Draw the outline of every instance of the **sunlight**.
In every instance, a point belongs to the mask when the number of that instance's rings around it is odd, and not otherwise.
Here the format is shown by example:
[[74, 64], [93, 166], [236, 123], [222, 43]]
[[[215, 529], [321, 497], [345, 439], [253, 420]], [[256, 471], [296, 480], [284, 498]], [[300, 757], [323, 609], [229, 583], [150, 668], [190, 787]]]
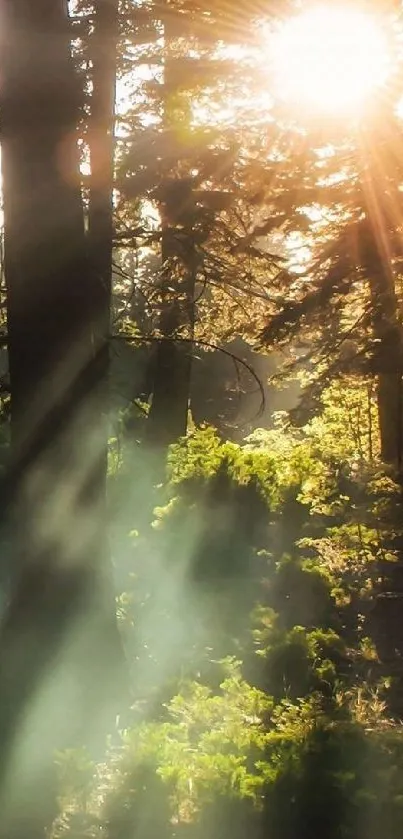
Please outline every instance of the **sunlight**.
[[317, 5], [285, 22], [276, 38], [273, 59], [275, 87], [279, 96], [288, 103], [308, 111], [325, 112], [335, 115], [347, 116], [361, 111], [375, 91], [380, 87], [387, 77], [390, 59], [386, 34], [376, 17], [350, 5], [346, 6]]

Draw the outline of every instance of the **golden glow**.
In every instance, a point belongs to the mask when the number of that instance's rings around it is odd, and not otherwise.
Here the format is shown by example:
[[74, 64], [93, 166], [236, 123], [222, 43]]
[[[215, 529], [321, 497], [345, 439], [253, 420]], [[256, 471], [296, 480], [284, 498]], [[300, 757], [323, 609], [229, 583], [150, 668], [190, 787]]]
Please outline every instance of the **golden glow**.
[[284, 24], [275, 39], [274, 62], [275, 87], [278, 95], [289, 104], [311, 111], [320, 111], [335, 115], [355, 114], [362, 109], [375, 91], [385, 81], [389, 66], [388, 44], [386, 34], [376, 17], [350, 5], [317, 5], [293, 17]]

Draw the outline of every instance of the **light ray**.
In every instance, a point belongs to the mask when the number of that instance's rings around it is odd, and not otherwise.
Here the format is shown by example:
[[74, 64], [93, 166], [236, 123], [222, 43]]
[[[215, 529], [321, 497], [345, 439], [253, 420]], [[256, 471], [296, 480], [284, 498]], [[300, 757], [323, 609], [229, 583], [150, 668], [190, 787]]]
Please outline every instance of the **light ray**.
[[385, 82], [390, 68], [391, 59], [385, 30], [377, 18], [351, 5], [334, 6], [329, 4], [313, 6], [306, 11], [291, 18], [283, 24], [275, 38], [272, 59], [275, 87], [277, 95], [292, 106], [325, 113], [346, 115], [355, 114], [363, 108], [376, 90]]

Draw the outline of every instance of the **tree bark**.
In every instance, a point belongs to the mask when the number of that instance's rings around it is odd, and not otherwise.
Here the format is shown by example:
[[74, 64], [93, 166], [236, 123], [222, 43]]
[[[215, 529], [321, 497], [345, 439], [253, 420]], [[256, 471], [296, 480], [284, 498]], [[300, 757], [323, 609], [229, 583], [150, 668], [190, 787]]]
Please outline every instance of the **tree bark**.
[[[106, 529], [104, 525], [107, 518], [106, 496], [107, 444], [109, 433], [109, 419], [110, 393], [109, 383], [113, 246], [113, 200], [117, 48], [118, 34], [118, 0], [97, 0], [93, 33], [90, 42], [90, 53], [92, 68], [92, 86], [89, 139], [90, 164], [91, 168], [88, 213], [88, 243], [93, 333], [96, 349], [93, 365], [92, 383], [94, 394], [94, 425], [98, 428], [102, 442], [95, 483], [99, 490], [101, 503], [104, 511], [99, 523], [102, 542], [99, 546], [99, 554], [104, 556], [104, 568], [110, 564]], [[128, 670], [125, 666], [123, 650], [120, 642], [117, 661], [123, 664], [121, 676], [122, 694], [119, 704], [120, 709], [129, 704]], [[108, 587], [113, 592], [113, 579], [110, 573]]]
[[372, 260], [368, 267], [368, 271], [371, 299], [373, 337], [375, 344], [373, 356], [373, 369], [377, 382], [378, 417], [382, 460], [391, 465], [400, 473], [402, 469], [403, 445], [403, 342], [402, 327], [398, 318], [398, 305], [394, 285], [394, 281], [387, 262], [378, 251], [376, 243], [374, 240]]
[[385, 233], [390, 228], [387, 212], [384, 208], [383, 184], [378, 185], [377, 170], [372, 171], [373, 164], [369, 156], [362, 180], [366, 221], [363, 228], [362, 255], [362, 265], [368, 277], [371, 301], [372, 333], [374, 342], [373, 363], [373, 372], [376, 378], [379, 428], [382, 460], [401, 473], [403, 464], [403, 333], [396, 293], [394, 271]]
[[105, 553], [105, 425], [100, 402], [105, 365], [105, 293], [98, 273], [89, 266], [78, 170], [76, 132], [81, 92], [71, 59], [69, 26], [66, 0], [1, 0], [2, 154], [5, 225], [5, 268], [8, 302], [9, 361], [12, 402], [11, 422], [12, 440], [10, 468], [3, 494], [13, 525], [13, 576], [8, 605], [0, 627], [0, 747], [2, 756], [0, 774], [1, 836], [27, 835], [39, 835], [54, 803], [47, 787], [52, 774], [54, 749], [74, 744], [92, 744], [103, 737], [117, 710], [124, 679], [122, 649], [116, 623], [109, 560]]
[[[190, 393], [192, 358], [192, 343], [194, 324], [194, 312], [195, 274], [192, 235], [192, 196], [186, 181], [178, 179], [166, 185], [167, 197], [160, 209], [162, 221], [162, 276], [160, 330], [162, 338], [158, 341], [154, 363], [153, 396], [146, 428], [148, 443], [157, 450], [164, 451], [181, 436], [186, 435]], [[187, 340], [178, 341], [178, 334], [184, 326], [188, 331]]]
[[[90, 163], [91, 167], [89, 203], [89, 241], [91, 257], [91, 265], [100, 296], [99, 310], [104, 321], [102, 336], [109, 333], [111, 310], [113, 245], [113, 193], [114, 171], [114, 147], [117, 45], [118, 35], [118, 0], [98, 0], [96, 7], [95, 24], [90, 46], [93, 88], [91, 99], [91, 111], [89, 137]], [[105, 342], [104, 346], [108, 349], [109, 344]], [[108, 360], [108, 352], [104, 355]]]
[[[154, 377], [152, 401], [146, 428], [146, 441], [156, 452], [164, 454], [169, 446], [186, 433], [187, 427], [190, 392], [192, 360], [192, 342], [194, 327], [194, 308], [195, 280], [193, 228], [194, 202], [190, 180], [178, 173], [176, 177], [168, 177], [162, 189], [163, 194], [160, 206], [162, 246], [161, 251], [161, 311], [159, 328], [162, 338], [157, 344], [154, 365]], [[165, 57], [162, 104], [162, 128], [167, 131], [176, 129], [180, 116], [184, 125], [189, 116], [184, 105], [180, 108], [175, 94], [178, 82], [175, 72], [175, 58], [171, 53], [172, 40], [176, 37], [175, 20], [168, 15], [164, 17], [164, 35], [167, 48]], [[182, 342], [175, 340], [184, 327], [187, 332], [188, 341]]]

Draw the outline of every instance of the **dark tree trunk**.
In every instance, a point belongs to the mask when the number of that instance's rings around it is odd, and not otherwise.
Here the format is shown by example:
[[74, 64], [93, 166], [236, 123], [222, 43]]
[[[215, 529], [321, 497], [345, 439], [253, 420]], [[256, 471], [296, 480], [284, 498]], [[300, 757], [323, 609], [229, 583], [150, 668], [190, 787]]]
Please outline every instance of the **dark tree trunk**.
[[[158, 342], [154, 363], [153, 397], [147, 424], [147, 440], [155, 449], [163, 451], [180, 437], [186, 434], [190, 393], [192, 358], [192, 345], [194, 316], [193, 309], [194, 301], [195, 273], [193, 264], [192, 219], [192, 197], [187, 185], [179, 180], [167, 185], [168, 194], [171, 189], [174, 195], [171, 203], [168, 195], [161, 210], [162, 222], [162, 286], [161, 290], [162, 306], [159, 328], [163, 338]], [[183, 328], [188, 331], [184, 341], [174, 339]], [[176, 214], [179, 210], [180, 218]]]
[[[100, 436], [100, 455], [98, 461], [98, 474], [93, 477], [99, 492], [101, 504], [105, 508], [108, 426], [109, 420], [107, 408], [110, 404], [109, 379], [113, 246], [113, 195], [117, 41], [118, 37], [118, 0], [99, 0], [95, 5], [95, 20], [93, 33], [90, 42], [90, 53], [92, 65], [92, 87], [89, 135], [89, 145], [91, 169], [88, 216], [88, 243], [93, 332], [97, 351], [93, 361], [92, 386], [94, 394], [94, 415], [93, 422]], [[106, 512], [100, 523], [100, 531], [102, 542], [99, 546], [100, 557], [104, 554], [104, 567], [107, 567], [109, 551], [106, 529], [102, 524], [106, 519]], [[126, 673], [122, 673], [123, 679], [120, 708], [129, 703], [129, 686], [126, 682]], [[123, 661], [123, 649], [118, 649], [118, 660]], [[113, 581], [110, 574], [108, 587], [113, 592]]]
[[180, 437], [186, 434], [187, 429], [188, 409], [191, 369], [191, 349], [169, 339], [158, 343], [155, 361], [155, 375], [153, 385], [153, 396], [147, 424], [147, 442], [154, 448], [163, 452]]
[[366, 220], [363, 229], [361, 246], [362, 252], [362, 265], [368, 278], [371, 298], [372, 334], [374, 342], [373, 363], [373, 370], [377, 383], [378, 414], [382, 460], [392, 466], [400, 473], [402, 469], [403, 445], [403, 335], [395, 286], [394, 270], [385, 232], [390, 229], [390, 222], [384, 200], [383, 185], [378, 183], [378, 166], [368, 157], [362, 179], [362, 183]]
[[102, 337], [109, 332], [110, 325], [112, 282], [113, 234], [113, 200], [116, 70], [118, 28], [118, 0], [98, 0], [96, 7], [95, 25], [90, 44], [93, 89], [91, 99], [91, 110], [89, 142], [91, 170], [89, 204], [89, 239], [92, 269], [95, 273], [95, 279], [100, 295], [99, 307], [103, 321]]
[[13, 523], [13, 577], [8, 606], [0, 628], [0, 748], [2, 756], [0, 774], [1, 836], [37, 835], [53, 801], [48, 789], [54, 749], [84, 742], [91, 745], [102, 736], [117, 710], [124, 677], [122, 648], [116, 624], [109, 560], [105, 553], [105, 424], [100, 403], [105, 365], [105, 292], [98, 272], [90, 269], [86, 243], [78, 171], [76, 135], [80, 90], [71, 60], [66, 0], [1, 0], [2, 153], [5, 224], [5, 267], [8, 301], [9, 362], [12, 397], [12, 453], [6, 492]]
[[[161, 264], [161, 313], [159, 325], [162, 340], [158, 342], [155, 356], [153, 394], [146, 430], [147, 441], [156, 452], [164, 454], [170, 445], [186, 433], [190, 392], [192, 360], [192, 343], [194, 324], [194, 303], [195, 283], [193, 229], [194, 203], [191, 182], [182, 172], [172, 176], [172, 171], [162, 186], [162, 198], [160, 206], [162, 242]], [[178, 99], [178, 82], [175, 59], [170, 50], [173, 41], [177, 35], [175, 19], [167, 14], [164, 18], [164, 34], [167, 46], [164, 64], [163, 99], [162, 121], [164, 130], [168, 131], [177, 128], [179, 118], [185, 126], [189, 118], [188, 105]], [[179, 333], [188, 340], [182, 341], [175, 340]]]
[[[366, 215], [363, 248], [365, 256], [363, 264], [370, 288], [372, 324], [372, 335], [374, 340], [373, 371], [376, 380], [381, 452], [382, 461], [392, 467], [401, 485], [403, 476], [403, 334], [395, 283], [394, 269], [390, 249], [390, 232], [394, 227], [395, 219], [388, 217], [387, 186], [379, 177], [378, 150], [372, 141], [372, 148], [376, 148], [376, 158], [373, 162], [368, 154], [363, 180]], [[388, 695], [388, 711], [401, 720], [403, 705], [403, 638], [401, 630], [402, 590], [399, 563], [384, 562], [378, 562], [379, 576], [378, 594], [371, 615], [372, 631], [383, 672], [392, 677], [391, 688]], [[398, 550], [398, 543], [394, 536], [391, 540], [391, 550]]]
[[382, 460], [393, 466], [400, 472], [402, 468], [403, 444], [403, 392], [402, 387], [403, 357], [403, 345], [402, 328], [398, 318], [398, 306], [395, 291], [393, 277], [390, 273], [388, 263], [377, 251], [374, 243], [375, 252], [368, 268], [371, 298], [373, 336], [375, 343], [373, 369], [377, 379], [377, 392], [378, 414]]

